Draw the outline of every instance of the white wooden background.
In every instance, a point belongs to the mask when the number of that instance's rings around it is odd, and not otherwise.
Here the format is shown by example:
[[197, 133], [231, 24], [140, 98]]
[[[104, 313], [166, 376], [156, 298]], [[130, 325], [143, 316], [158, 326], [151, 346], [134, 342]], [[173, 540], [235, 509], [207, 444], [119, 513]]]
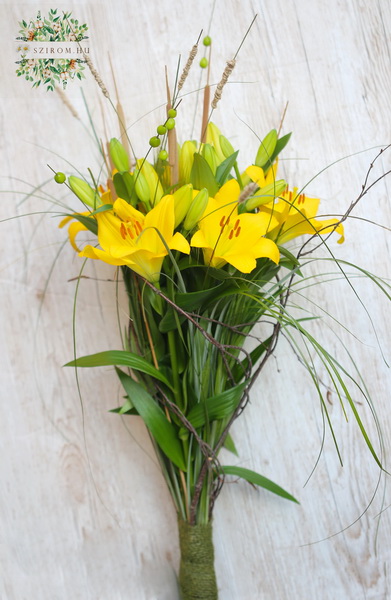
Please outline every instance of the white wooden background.
[[[65, 235], [55, 227], [59, 220], [39, 215], [1, 223], [0, 288], [1, 415], [0, 424], [0, 600], [175, 600], [178, 551], [175, 513], [141, 423], [106, 412], [118, 404], [121, 392], [111, 369], [87, 370], [80, 373], [84, 420], [73, 372], [60, 366], [72, 358], [72, 312], [76, 278], [81, 262], [68, 245], [59, 253]], [[383, 477], [377, 489], [379, 472], [351, 419], [345, 423], [337, 400], [331, 393], [329, 407], [345, 464], [341, 469], [328, 432], [321, 460], [307, 487], [303, 486], [314, 465], [321, 445], [322, 425], [319, 401], [308, 377], [283, 340], [253, 394], [251, 405], [232, 431], [241, 455], [239, 464], [259, 471], [284, 486], [302, 501], [300, 507], [242, 483], [227, 484], [217, 503], [214, 522], [217, 574], [221, 600], [333, 600], [390, 598], [390, 511], [390, 489]], [[390, 49], [391, 13], [389, 0], [217, 0], [209, 32], [213, 39], [212, 81], [217, 82], [227, 59], [231, 58], [255, 12], [257, 21], [243, 48], [214, 120], [242, 149], [242, 166], [253, 157], [258, 144], [248, 125], [261, 135], [278, 124], [286, 100], [290, 101], [283, 131], [295, 131], [280, 172], [300, 186], [333, 161], [354, 154], [322, 173], [307, 190], [323, 197], [325, 212], [341, 213], [358, 194], [377, 147], [390, 143]], [[115, 117], [89, 75], [83, 85], [71, 84], [66, 92], [81, 120], [72, 116], [55, 94], [32, 89], [15, 75], [13, 40], [17, 33], [17, 21], [53, 7], [55, 3], [1, 3], [0, 158], [1, 218], [49, 209], [46, 193], [63, 198], [63, 189], [50, 182], [24, 203], [22, 193], [51, 179], [47, 164], [71, 174], [70, 162], [84, 171], [99, 164], [95, 147], [83, 126], [88, 124], [79, 88], [84, 91], [101, 136], [105, 136], [100, 111], [105, 113], [109, 137], [118, 134]], [[97, 68], [114, 98], [108, 55], [112, 57], [121, 97], [138, 155], [144, 154], [146, 142], [163, 116], [165, 63], [173, 79], [178, 54], [186, 55], [202, 27], [207, 31], [212, 8], [211, 0], [120, 1], [109, 2], [69, 2], [56, 5], [88, 23]], [[390, 377], [367, 314], [345, 282], [310, 289], [312, 297], [351, 329], [352, 336], [329, 320], [313, 329], [342, 362], [348, 358], [333, 329], [350, 349], [369, 388], [382, 426], [386, 453], [390, 445]], [[79, 355], [119, 347], [114, 287], [111, 268], [91, 263], [81, 284], [77, 315], [77, 346]], [[352, 260], [385, 277], [390, 277], [390, 231], [353, 219], [346, 226], [346, 245], [334, 249], [342, 259]], [[390, 364], [389, 306], [372, 283], [354, 282], [367, 307], [386, 359]], [[380, 183], [354, 213], [391, 227], [389, 179]], [[190, 77], [177, 120], [182, 137], [189, 135], [199, 75], [197, 66]], [[379, 448], [372, 415], [358, 395], [356, 402], [375, 444]], [[389, 152], [377, 165], [374, 178], [391, 167]], [[324, 383], [328, 380], [317, 361]]]

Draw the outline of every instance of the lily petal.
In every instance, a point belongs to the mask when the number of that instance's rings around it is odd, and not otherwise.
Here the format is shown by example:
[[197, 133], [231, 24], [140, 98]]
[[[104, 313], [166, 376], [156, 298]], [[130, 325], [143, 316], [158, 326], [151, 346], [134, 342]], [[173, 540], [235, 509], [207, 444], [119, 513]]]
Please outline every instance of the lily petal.
[[188, 242], [184, 236], [178, 232], [172, 237], [169, 247], [173, 250], [177, 250], [183, 253], [188, 254], [190, 253], [190, 246]]

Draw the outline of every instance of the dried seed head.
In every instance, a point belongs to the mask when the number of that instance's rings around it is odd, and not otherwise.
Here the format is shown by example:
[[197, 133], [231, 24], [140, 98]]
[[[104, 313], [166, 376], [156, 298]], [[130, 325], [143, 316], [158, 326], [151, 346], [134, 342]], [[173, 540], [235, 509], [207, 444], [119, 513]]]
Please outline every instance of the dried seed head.
[[104, 84], [99, 74], [95, 68], [90, 58], [87, 54], [83, 52], [83, 56], [93, 76], [98, 84], [98, 85], [102, 91], [103, 95], [108, 99], [110, 98], [107, 89]]
[[219, 100], [221, 99], [223, 89], [236, 64], [236, 59], [231, 59], [233, 60], [228, 61], [219, 84], [217, 86], [211, 106], [215, 109]]
[[187, 62], [184, 68], [179, 81], [178, 86], [178, 92], [181, 90], [188, 75], [193, 62], [198, 50], [198, 43], [193, 46], [188, 58]]

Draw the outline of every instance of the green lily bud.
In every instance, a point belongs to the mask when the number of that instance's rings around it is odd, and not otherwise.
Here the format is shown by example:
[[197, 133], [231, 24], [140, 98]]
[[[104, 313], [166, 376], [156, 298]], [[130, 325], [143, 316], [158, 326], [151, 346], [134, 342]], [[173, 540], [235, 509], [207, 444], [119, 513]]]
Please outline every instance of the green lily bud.
[[158, 176], [153, 166], [147, 161], [143, 159], [137, 159], [137, 167], [141, 172], [145, 179], [149, 189], [149, 199], [152, 205], [156, 205], [161, 199], [164, 193], [163, 189]]
[[186, 184], [173, 193], [174, 201], [175, 222], [174, 226], [175, 228], [182, 222], [186, 215], [192, 203], [193, 197], [193, 188], [192, 184]]
[[147, 181], [142, 172], [137, 169], [135, 169], [133, 177], [134, 177], [135, 186], [135, 190], [137, 195], [140, 200], [146, 204], [150, 201], [150, 189], [148, 185]]
[[96, 191], [85, 181], [75, 176], [68, 177], [68, 182], [70, 187], [74, 193], [82, 202], [95, 209], [97, 205], [101, 204], [100, 198]]
[[205, 210], [208, 203], [209, 197], [208, 189], [204, 188], [198, 192], [198, 193], [194, 198], [188, 211], [184, 223], [184, 230], [189, 231], [194, 228], [202, 216]]
[[206, 143], [207, 144], [203, 144], [202, 151], [202, 155], [205, 159], [209, 166], [213, 174], [215, 176], [218, 164], [218, 162], [217, 155], [215, 150], [210, 144]]
[[182, 183], [187, 183], [190, 179], [190, 175], [193, 164], [193, 158], [194, 154], [197, 150], [197, 146], [195, 142], [189, 140], [184, 142], [181, 148], [179, 158], [179, 178]]
[[232, 145], [229, 141], [225, 136], [221, 134], [219, 138], [220, 146], [223, 153], [225, 157], [226, 158], [230, 157], [235, 151]]
[[245, 205], [245, 210], [248, 212], [253, 210], [264, 204], [266, 204], [270, 202], [284, 191], [287, 186], [286, 180], [278, 180], [271, 183], [258, 190], [254, 196], [248, 199]]
[[209, 122], [207, 126], [207, 130], [206, 141], [207, 143], [212, 144], [217, 154], [218, 164], [221, 164], [226, 158], [221, 148], [220, 141], [221, 132], [217, 126], [213, 122]]
[[257, 166], [262, 167], [269, 161], [272, 156], [277, 144], [278, 136], [277, 131], [273, 128], [266, 136], [263, 140], [260, 145], [256, 156], [255, 163]]
[[124, 171], [128, 172], [130, 168], [129, 158], [125, 149], [119, 140], [115, 138], [111, 138], [109, 145], [109, 149], [111, 158], [116, 168], [120, 172], [124, 172]]

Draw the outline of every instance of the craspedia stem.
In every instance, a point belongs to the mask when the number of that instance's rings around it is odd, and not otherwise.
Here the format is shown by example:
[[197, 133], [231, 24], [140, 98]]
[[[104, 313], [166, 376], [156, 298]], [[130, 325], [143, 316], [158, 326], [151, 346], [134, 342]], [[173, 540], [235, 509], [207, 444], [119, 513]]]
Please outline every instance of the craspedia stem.
[[233, 60], [228, 61], [223, 73], [222, 77], [216, 89], [211, 105], [213, 110], [215, 109], [219, 100], [221, 99], [223, 89], [227, 82], [236, 64], [236, 59], [231, 59]]

